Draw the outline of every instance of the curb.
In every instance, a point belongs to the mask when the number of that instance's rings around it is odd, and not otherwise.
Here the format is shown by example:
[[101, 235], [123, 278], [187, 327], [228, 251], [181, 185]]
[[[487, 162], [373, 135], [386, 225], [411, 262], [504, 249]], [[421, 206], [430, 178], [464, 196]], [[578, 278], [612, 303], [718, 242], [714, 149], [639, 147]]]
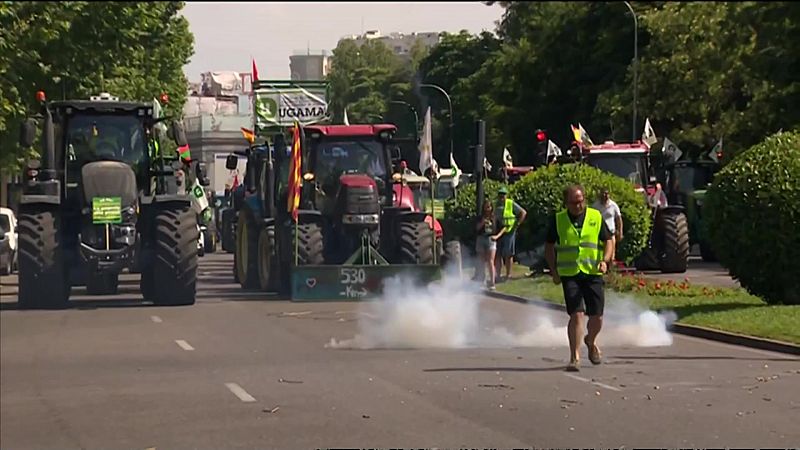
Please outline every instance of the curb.
[[[674, 333], [741, 346], [781, 353], [793, 355], [800, 355], [800, 345], [795, 345], [790, 343], [755, 337], [734, 333], [721, 331], [703, 327], [683, 324], [674, 323], [669, 326], [668, 330]], [[511, 301], [524, 304], [532, 304], [543, 307], [564, 312], [566, 311], [566, 307], [562, 305], [549, 302], [543, 300], [526, 298], [514, 295], [489, 291], [485, 291], [485, 295], [494, 298]]]

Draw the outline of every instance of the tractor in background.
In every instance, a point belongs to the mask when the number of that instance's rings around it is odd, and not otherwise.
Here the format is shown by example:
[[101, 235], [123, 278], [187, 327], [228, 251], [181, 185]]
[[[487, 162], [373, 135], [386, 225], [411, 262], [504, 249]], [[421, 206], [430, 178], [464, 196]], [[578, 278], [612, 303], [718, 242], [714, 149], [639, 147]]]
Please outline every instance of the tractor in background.
[[657, 178], [650, 174], [649, 147], [641, 142], [630, 144], [621, 144], [608, 141], [603, 144], [581, 148], [579, 161], [625, 179], [632, 183], [637, 191], [645, 195], [652, 210], [652, 228], [648, 246], [635, 261], [636, 268], [640, 270], [659, 270], [664, 273], [682, 273], [687, 270], [690, 247], [689, 224], [686, 213], [686, 208], [682, 205], [669, 203], [665, 205], [658, 200], [659, 192], [656, 187]]
[[689, 229], [689, 240], [691, 246], [698, 244], [703, 261], [717, 261], [710, 244], [704, 226], [702, 210], [706, 191], [713, 181], [715, 175], [720, 168], [720, 164], [710, 159], [683, 159], [666, 164], [661, 170], [659, 179], [664, 187], [669, 204], [685, 206]]
[[36, 94], [40, 105], [39, 114], [23, 123], [19, 143], [24, 147], [32, 147], [41, 120], [42, 159], [29, 160], [25, 166], [19, 218], [19, 307], [24, 308], [60, 308], [68, 305], [72, 285], [85, 284], [88, 294], [113, 294], [117, 292], [119, 274], [123, 269], [136, 267], [141, 273], [140, 289], [145, 300], [160, 305], [190, 305], [195, 303], [198, 235], [197, 216], [192, 200], [194, 180], [204, 178], [201, 167], [176, 155], [168, 157], [162, 149], [164, 134], [171, 134], [177, 147], [188, 145], [182, 125], [175, 120], [167, 129], [157, 99], [152, 103], [125, 102], [106, 93], [83, 100], [47, 101], [43, 91]]

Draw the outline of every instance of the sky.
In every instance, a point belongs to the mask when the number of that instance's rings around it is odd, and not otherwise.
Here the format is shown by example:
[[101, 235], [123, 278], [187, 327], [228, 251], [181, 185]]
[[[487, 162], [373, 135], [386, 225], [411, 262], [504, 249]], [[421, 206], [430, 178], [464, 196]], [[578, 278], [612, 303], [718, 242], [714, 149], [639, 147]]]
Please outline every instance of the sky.
[[369, 30], [380, 30], [381, 34], [444, 31], [456, 33], [463, 29], [473, 33], [493, 31], [504, 10], [498, 5], [489, 6], [476, 2], [285, 2], [187, 2], [182, 12], [187, 19], [195, 39], [195, 53], [183, 70], [190, 81], [199, 81], [201, 72], [223, 70], [250, 72], [251, 57], [255, 57], [260, 79], [289, 79], [289, 56], [298, 51], [333, 50], [341, 37]]

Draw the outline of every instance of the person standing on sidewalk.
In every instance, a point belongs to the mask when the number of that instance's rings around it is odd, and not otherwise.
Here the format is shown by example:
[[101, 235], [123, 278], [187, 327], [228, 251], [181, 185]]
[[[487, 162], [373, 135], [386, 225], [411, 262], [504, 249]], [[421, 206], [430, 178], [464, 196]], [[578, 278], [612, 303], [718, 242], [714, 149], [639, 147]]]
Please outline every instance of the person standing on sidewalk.
[[483, 200], [482, 216], [477, 219], [476, 224], [477, 237], [476, 244], [476, 249], [480, 262], [476, 268], [475, 280], [484, 281], [487, 269], [489, 273], [489, 279], [486, 284], [489, 290], [495, 290], [496, 272], [494, 263], [497, 241], [504, 233], [505, 229], [495, 217], [493, 205], [488, 198]]
[[610, 197], [608, 188], [603, 187], [600, 191], [597, 199], [591, 207], [600, 211], [606, 226], [611, 234], [613, 243], [612, 258], [616, 258], [616, 250], [618, 243], [623, 239], [623, 223], [620, 208]]
[[588, 332], [583, 340], [587, 346], [590, 361], [594, 364], [601, 364], [601, 353], [596, 343], [597, 337], [601, 329], [604, 306], [604, 281], [602, 275], [606, 273], [612, 258], [613, 245], [612, 236], [598, 210], [586, 207], [583, 187], [579, 185], [571, 185], [564, 190], [563, 198], [567, 208], [555, 214], [547, 230], [545, 254], [554, 284], [562, 284], [567, 312], [570, 317], [568, 325], [568, 335], [570, 350], [570, 361], [566, 371], [578, 371], [580, 363], [579, 340], [582, 333], [584, 315], [588, 315]]
[[508, 198], [508, 190], [506, 186], [501, 186], [498, 192], [498, 200], [495, 209], [497, 218], [505, 229], [505, 233], [501, 236], [497, 243], [496, 271], [499, 278], [504, 264], [506, 271], [505, 281], [511, 278], [511, 270], [512, 260], [515, 254], [515, 245], [516, 231], [522, 222], [526, 219], [527, 211], [512, 199]]

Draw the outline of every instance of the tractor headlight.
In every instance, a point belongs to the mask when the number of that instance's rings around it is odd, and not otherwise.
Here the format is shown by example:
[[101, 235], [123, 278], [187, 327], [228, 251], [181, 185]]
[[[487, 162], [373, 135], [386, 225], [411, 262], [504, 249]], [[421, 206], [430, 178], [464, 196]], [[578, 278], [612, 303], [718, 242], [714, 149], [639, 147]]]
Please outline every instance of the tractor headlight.
[[348, 214], [343, 216], [342, 220], [344, 224], [359, 224], [357, 225], [366, 224], [379, 224], [379, 214]]

